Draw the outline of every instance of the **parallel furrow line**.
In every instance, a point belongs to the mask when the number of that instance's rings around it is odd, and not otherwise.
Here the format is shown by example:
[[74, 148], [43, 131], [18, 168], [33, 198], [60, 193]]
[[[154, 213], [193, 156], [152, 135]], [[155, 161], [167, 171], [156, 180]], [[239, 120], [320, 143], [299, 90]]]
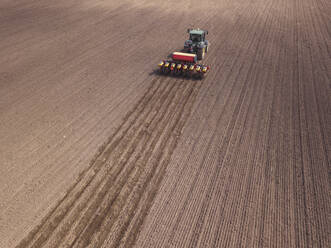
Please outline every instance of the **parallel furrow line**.
[[[147, 180], [141, 188], [145, 188], [146, 190], [141, 192], [140, 195], [146, 195], [140, 197], [140, 199], [136, 201], [135, 207], [121, 214], [124, 216], [131, 216], [125, 219], [127, 220], [119, 223], [122, 225], [114, 227], [114, 233], [111, 229], [110, 234], [119, 233], [119, 235], [114, 234], [115, 238], [112, 244], [112, 247], [118, 247], [125, 244], [125, 239], [129, 238], [130, 243], [133, 243], [138, 232], [151, 205], [157, 190], [164, 175], [166, 167], [175, 148], [182, 129], [186, 122], [190, 114], [195, 97], [201, 84], [198, 86], [189, 87], [189, 91], [183, 103], [179, 103], [180, 108], [177, 115], [173, 117], [173, 124], [170, 125], [167, 130], [162, 133], [162, 139], [160, 142], [160, 148], [153, 152], [153, 158], [150, 159], [152, 169], [151, 176], [147, 176]], [[143, 200], [146, 196], [147, 200]], [[108, 247], [107, 243], [104, 247]], [[136, 211], [140, 209], [140, 212]]]
[[[106, 226], [108, 225], [103, 222], [105, 221], [112, 221], [116, 217], [106, 217], [110, 214], [116, 216], [116, 207], [120, 209], [120, 206], [116, 206], [116, 203], [122, 205], [122, 203], [125, 204], [126, 197], [122, 200], [117, 200], [117, 198], [122, 191], [123, 193], [123, 187], [129, 183], [131, 177], [132, 182], [138, 179], [140, 171], [139, 168], [140, 161], [145, 158], [139, 153], [131, 162], [127, 167], [129, 167], [124, 171], [124, 175], [120, 179], [120, 183], [114, 183], [115, 185], [110, 191], [105, 198], [98, 211], [97, 215], [91, 220], [82, 233], [78, 235], [76, 240], [79, 240], [78, 246], [82, 245], [83, 247], [90, 243], [90, 238], [92, 238], [95, 231], [100, 229], [104, 230]], [[170, 102], [166, 101], [163, 108], [159, 109], [159, 117], [150, 125], [154, 125], [150, 129], [152, 130], [157, 127], [160, 123], [164, 124], [163, 118], [165, 118], [165, 115], [169, 107]], [[151, 140], [151, 143], [146, 143], [150, 141], [150, 137], [147, 135], [147, 141], [141, 146], [144, 148], [143, 153], [144, 154], [149, 150], [148, 147], [153, 147], [155, 141]], [[173, 94], [181, 93], [181, 90], [173, 90]], [[146, 133], [141, 133], [142, 137], [146, 135]], [[172, 100], [171, 95], [167, 100]], [[99, 227], [102, 225], [105, 227]], [[117, 188], [116, 185], [119, 185]], [[82, 237], [82, 239], [79, 238]]]
[[[86, 189], [80, 199], [75, 201], [75, 205], [71, 209], [68, 215], [64, 219], [56, 234], [50, 239], [52, 239], [49, 243], [55, 244], [53, 246], [57, 247], [56, 239], [58, 243], [64, 241], [64, 236], [68, 236], [72, 225], [79, 223], [81, 226], [80, 221], [87, 221], [91, 215], [98, 206], [98, 205], [103, 198], [101, 192], [105, 193], [110, 186], [116, 179], [133, 153], [134, 149], [139, 141], [140, 140], [137, 136], [144, 128], [143, 121], [151, 114], [153, 104], [149, 102], [148, 107], [150, 108], [146, 108], [146, 114], [142, 114], [136, 122], [137, 125], [131, 125], [127, 128], [130, 130], [113, 142], [103, 153], [103, 158], [99, 160], [99, 165], [96, 174], [96, 179], [89, 185], [89, 189]], [[167, 97], [167, 93], [174, 87], [170, 85], [169, 89], [165, 90], [162, 88], [159, 89], [159, 93], [164, 93], [163, 97], [158, 98], [154, 94], [153, 98], [159, 102], [160, 102]], [[111, 163], [106, 159], [112, 158]], [[104, 190], [99, 191], [100, 188]]]
[[[37, 234], [41, 229], [45, 230], [45, 226], [51, 217], [60, 219], [62, 218], [56, 217], [59, 213], [54, 212], [59, 208], [60, 205], [70, 205], [74, 202], [72, 201], [66, 204], [65, 200], [69, 201], [68, 200], [69, 196], [73, 194], [79, 194], [78, 187], [86, 186], [89, 182], [89, 180], [93, 180], [95, 174], [93, 170], [97, 161], [97, 158], [101, 156], [107, 146], [113, 147], [116, 142], [116, 138], [119, 139], [117, 136], [123, 137], [125, 134], [134, 123], [137, 118], [139, 117], [139, 113], [143, 112], [144, 107], [149, 100], [151, 96], [150, 94], [152, 93], [152, 95], [157, 91], [158, 87], [153, 90], [156, 84], [151, 83], [151, 85], [144, 95], [134, 107], [132, 111], [128, 112], [128, 113], [124, 118], [122, 124], [117, 128], [112, 136], [100, 147], [98, 152], [91, 161], [89, 167], [80, 174], [76, 183], [69, 189], [67, 193], [64, 197], [54, 208], [42, 221], [41, 224], [36, 227], [35, 230], [31, 231], [27, 238], [22, 241], [18, 247], [26, 247], [27, 243], [25, 242], [32, 242], [31, 238]], [[87, 182], [82, 182], [83, 178]], [[78, 192], [73, 193], [73, 191], [78, 191]], [[84, 187], [80, 190], [83, 191]], [[130, 125], [127, 128], [126, 125]], [[87, 175], [90, 173], [91, 175]]]
[[[76, 239], [84, 230], [85, 226], [92, 225], [96, 225], [93, 215], [97, 212], [97, 215], [101, 215], [102, 212], [106, 212], [106, 208], [119, 191], [121, 190], [126, 181], [128, 176], [132, 173], [135, 165], [130, 162], [137, 160], [141, 155], [139, 148], [143, 148], [149, 140], [144, 139], [144, 133], [146, 132], [143, 124], [141, 129], [137, 131], [137, 135], [133, 136], [134, 139], [126, 152], [118, 151], [122, 154], [117, 162], [115, 158], [108, 158], [111, 160], [107, 163], [113, 164], [111, 174], [107, 175], [102, 184], [99, 188], [101, 187], [100, 191], [96, 194], [97, 202], [92, 199], [86, 213], [80, 213], [83, 215], [79, 219], [75, 224], [73, 229], [70, 232], [71, 236], [68, 237], [67, 243], [71, 243], [74, 242], [73, 238]], [[157, 123], [158, 119], [154, 120], [155, 114], [150, 117], [152, 122], [153, 121]], [[167, 99], [171, 99], [171, 95], [167, 95]], [[173, 94], [175, 91], [171, 87]], [[165, 105], [168, 101], [164, 101]], [[161, 101], [165, 99], [161, 98], [160, 97]], [[104, 210], [100, 210], [101, 207]], [[81, 223], [78, 221], [82, 221]], [[101, 206], [106, 205], [103, 207]]]

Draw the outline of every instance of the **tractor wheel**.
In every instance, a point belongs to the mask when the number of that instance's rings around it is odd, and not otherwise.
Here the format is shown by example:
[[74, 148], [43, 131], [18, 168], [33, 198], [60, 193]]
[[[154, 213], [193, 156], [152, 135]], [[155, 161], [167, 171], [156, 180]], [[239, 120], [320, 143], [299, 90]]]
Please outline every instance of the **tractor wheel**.
[[203, 60], [205, 55], [205, 48], [201, 48], [203, 49], [199, 49], [197, 53], [197, 56], [198, 60]]

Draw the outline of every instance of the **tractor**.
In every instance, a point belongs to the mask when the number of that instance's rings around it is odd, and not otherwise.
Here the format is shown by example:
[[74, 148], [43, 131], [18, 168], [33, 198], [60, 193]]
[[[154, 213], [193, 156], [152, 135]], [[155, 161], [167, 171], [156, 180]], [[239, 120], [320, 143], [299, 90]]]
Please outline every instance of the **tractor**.
[[173, 52], [170, 59], [161, 60], [159, 64], [159, 72], [163, 74], [180, 75], [191, 77], [191, 76], [201, 78], [209, 71], [210, 67], [205, 65], [201, 64], [201, 60], [203, 60], [205, 55], [208, 51], [209, 42], [204, 38], [208, 32], [203, 30], [197, 29], [188, 29], [188, 33], [190, 34], [190, 39], [185, 41], [184, 48], [184, 52]]
[[184, 48], [185, 52], [193, 53], [197, 54], [198, 61], [199, 60], [203, 60], [205, 55], [208, 51], [209, 43], [207, 39], [206, 41], [206, 36], [208, 33], [208, 31], [199, 29], [188, 29], [187, 31], [189, 34], [189, 40], [186, 40], [184, 44]]

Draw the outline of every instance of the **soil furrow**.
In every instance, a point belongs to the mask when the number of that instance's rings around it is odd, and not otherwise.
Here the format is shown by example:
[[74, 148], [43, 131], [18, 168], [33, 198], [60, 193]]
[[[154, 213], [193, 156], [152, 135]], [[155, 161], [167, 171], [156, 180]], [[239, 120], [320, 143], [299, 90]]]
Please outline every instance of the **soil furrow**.
[[[235, 63], [240, 56], [240, 52], [237, 57], [236, 56], [233, 63], [233, 67], [229, 68], [231, 69], [231, 72], [234, 67]], [[215, 76], [214, 81], [217, 77], [217, 73], [222, 73], [221, 67], [220, 69], [219, 67], [216, 74], [215, 72]], [[218, 101], [217, 99], [213, 104], [212, 110], [214, 108], [215, 108], [216, 105]], [[176, 181], [175, 186], [172, 187], [174, 191], [177, 187], [176, 186], [178, 182], [179, 182], [181, 181]], [[198, 135], [198, 139], [200, 139], [200, 135], [203, 133], [200, 133], [199, 137]], [[227, 79], [223, 80], [226, 82], [229, 80]], [[174, 214], [177, 211], [173, 211]], [[227, 61], [224, 61], [224, 65], [225, 63]], [[191, 151], [192, 152], [194, 149], [191, 150]], [[220, 96], [220, 94], [217, 95]], [[173, 194], [172, 192], [171, 195]], [[227, 106], [226, 104], [225, 106]], [[175, 230], [174, 228], [173, 230]]]
[[[179, 102], [175, 102], [175, 106], [179, 107], [179, 110], [174, 110], [175, 114], [173, 115], [165, 130], [159, 133], [160, 137], [156, 145], [155, 149], [150, 155], [145, 164], [150, 164], [144, 172], [144, 176], [139, 179], [141, 179], [135, 187], [133, 192], [130, 196], [134, 199], [129, 202], [135, 203], [132, 205], [127, 205], [127, 207], [123, 209], [121, 214], [122, 218], [118, 218], [118, 221], [113, 226], [109, 233], [111, 237], [110, 238], [110, 243], [104, 244], [107, 248], [109, 244], [111, 247], [118, 247], [120, 241], [123, 236], [126, 229], [134, 215], [136, 211], [137, 206], [141, 200], [141, 196], [148, 185], [153, 189], [157, 184], [158, 174], [157, 172], [160, 164], [166, 165], [161, 161], [166, 149], [170, 143], [168, 142], [171, 136], [174, 135], [179, 137], [180, 133], [174, 133], [174, 131], [178, 125], [180, 120], [187, 115], [182, 113], [186, 110], [188, 113], [190, 109], [187, 105], [190, 101], [192, 97], [192, 93], [194, 92], [194, 86], [189, 83], [188, 84], [187, 92]], [[135, 189], [138, 193], [135, 193]], [[137, 196], [140, 195], [139, 199]]]
[[[330, 26], [331, 6], [327, 0], [207, 0], [165, 1], [139, 0], [118, 2], [99, 0], [22, 0], [18, 1], [2, 0], [0, 6], [0, 146], [0, 247], [34, 248], [45, 247], [147, 247], [324, 247], [330, 243], [330, 185], [331, 133], [330, 118]], [[170, 52], [182, 51], [188, 28], [208, 29], [209, 50], [203, 62], [211, 68], [202, 80], [155, 74], [160, 59], [170, 58]]]
[[[76, 184], [74, 184], [68, 192], [65, 198], [59, 202], [59, 203], [55, 208], [50, 214], [51, 216], [46, 217], [47, 222], [41, 224], [38, 228], [44, 231], [49, 229], [45, 227], [49, 221], [50, 228], [54, 228], [54, 224], [51, 223], [51, 219], [58, 220], [62, 220], [62, 218], [66, 213], [67, 211], [62, 212], [62, 209], [68, 210], [70, 207], [80, 195], [93, 179], [96, 174], [95, 168], [101, 168], [100, 161], [96, 159], [101, 157], [101, 161], [107, 157], [103, 157], [105, 149], [111, 150], [117, 145], [118, 141], [122, 139], [125, 134], [129, 129], [134, 122], [136, 118], [140, 117], [139, 114], [144, 108], [150, 97], [149, 94], [153, 96], [158, 87], [153, 92], [153, 88], [158, 84], [152, 84], [148, 91], [146, 92], [145, 96], [141, 99], [133, 110], [127, 114], [127, 115], [124, 119], [122, 124], [109, 139], [107, 143], [100, 147], [99, 152], [92, 161], [90, 166], [86, 171], [82, 172]], [[32, 242], [30, 241], [23, 241], [21, 247], [26, 247], [27, 243], [25, 242]], [[30, 233], [35, 237], [34, 231]], [[61, 206], [61, 208], [58, 207]]]
[[[115, 186], [108, 189], [110, 185], [104, 187], [108, 195], [102, 197], [103, 201], [101, 205], [101, 209], [95, 211], [98, 213], [95, 217], [90, 220], [90, 222], [80, 234], [76, 235], [76, 237], [83, 236], [85, 241], [89, 242], [87, 236], [83, 233], [90, 233], [92, 229], [93, 231], [97, 222], [100, 226], [104, 220], [104, 218], [100, 218], [105, 215], [112, 214], [112, 211], [109, 210], [113, 205], [123, 188], [126, 185], [128, 178], [132, 177], [134, 178], [139, 176], [138, 166], [134, 165], [139, 164], [139, 160], [143, 157], [142, 156], [141, 152], [144, 152], [144, 150], [148, 148], [150, 140], [148, 136], [149, 135], [145, 136], [147, 131], [144, 129], [140, 131], [140, 137], [146, 139], [138, 148], [138, 150], [132, 160], [129, 161], [129, 164], [125, 166], [119, 182], [109, 180], [107, 184], [114, 184]], [[160, 110], [160, 116], [152, 121], [149, 128], [152, 130], [160, 123], [161, 118], [163, 118], [162, 108], [156, 110], [158, 113]], [[172, 99], [172, 95], [176, 93], [176, 86], [171, 92], [171, 94], [167, 98], [168, 101], [164, 101], [162, 106], [167, 108], [167, 104], [170, 99]], [[146, 119], [143, 125], [146, 125], [150, 120]], [[93, 219], [96, 217], [97, 221]], [[139, 148], [141, 151], [139, 153]]]
[[[73, 232], [78, 232], [75, 228], [71, 228], [71, 225], [75, 224], [75, 227], [80, 228], [88, 221], [90, 217], [96, 210], [100, 203], [112, 184], [117, 184], [117, 179], [128, 160], [130, 159], [138, 142], [141, 142], [138, 135], [145, 127], [142, 122], [150, 113], [152, 109], [144, 107], [147, 114], [143, 113], [136, 122], [141, 122], [140, 124], [129, 126], [122, 136], [117, 140], [114, 141], [103, 153], [102, 161], [94, 173], [99, 179], [92, 181], [88, 188], [94, 187], [91, 189], [84, 189], [84, 193], [86, 192], [87, 196], [82, 196], [80, 200], [75, 200], [76, 209], [72, 207], [72, 216], [65, 216], [69, 219], [64, 223], [62, 223], [62, 228], [56, 233], [56, 237], [53, 237], [53, 241], [48, 241], [55, 247], [59, 246], [54, 240], [60, 242], [64, 242], [64, 235], [70, 236], [69, 229], [73, 229]], [[153, 98], [158, 102], [162, 101], [173, 86], [171, 86], [169, 90], [165, 90], [162, 88], [158, 88], [158, 91], [164, 94], [162, 97], [158, 98], [158, 94], [153, 94]], [[152, 102], [148, 102], [148, 106], [153, 106]]]
[[183, 114], [184, 117], [180, 119], [178, 123], [172, 132], [173, 133], [170, 137], [169, 145], [162, 152], [166, 154], [162, 159], [159, 166], [160, 168], [155, 184], [149, 184], [149, 187], [152, 187], [153, 189], [150, 194], [146, 194], [150, 191], [145, 191], [144, 195], [146, 196], [139, 201], [143, 203], [136, 209], [138, 210], [133, 219], [130, 223], [123, 238], [122, 238], [120, 247], [128, 247], [133, 245], [140, 230], [139, 230], [142, 225], [147, 214], [153, 202], [154, 197], [157, 192], [163, 177], [166, 169], [166, 165], [170, 162], [170, 158], [176, 147], [178, 142], [178, 140], [186, 122], [189, 117], [195, 99], [199, 91], [200, 85], [194, 88], [193, 95], [190, 100], [190, 106], [186, 108], [186, 113]]

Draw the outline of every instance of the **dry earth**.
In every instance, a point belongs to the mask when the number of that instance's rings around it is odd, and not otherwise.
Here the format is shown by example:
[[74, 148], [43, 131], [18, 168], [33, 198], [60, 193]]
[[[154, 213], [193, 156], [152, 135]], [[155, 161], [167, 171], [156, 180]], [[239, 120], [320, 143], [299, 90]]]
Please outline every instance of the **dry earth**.
[[[117, 1], [87, 0], [22, 0], [18, 1], [2, 0], [0, 7], [0, 247], [289, 247], [327, 247], [331, 242], [330, 188], [331, 138], [331, 5], [329, 0], [205, 0], [168, 1], [134, 0]], [[205, 63], [211, 66], [210, 74], [202, 81], [160, 76], [154, 73], [156, 63], [173, 51], [181, 49], [186, 36], [186, 29], [193, 26], [208, 29], [211, 47]]]

